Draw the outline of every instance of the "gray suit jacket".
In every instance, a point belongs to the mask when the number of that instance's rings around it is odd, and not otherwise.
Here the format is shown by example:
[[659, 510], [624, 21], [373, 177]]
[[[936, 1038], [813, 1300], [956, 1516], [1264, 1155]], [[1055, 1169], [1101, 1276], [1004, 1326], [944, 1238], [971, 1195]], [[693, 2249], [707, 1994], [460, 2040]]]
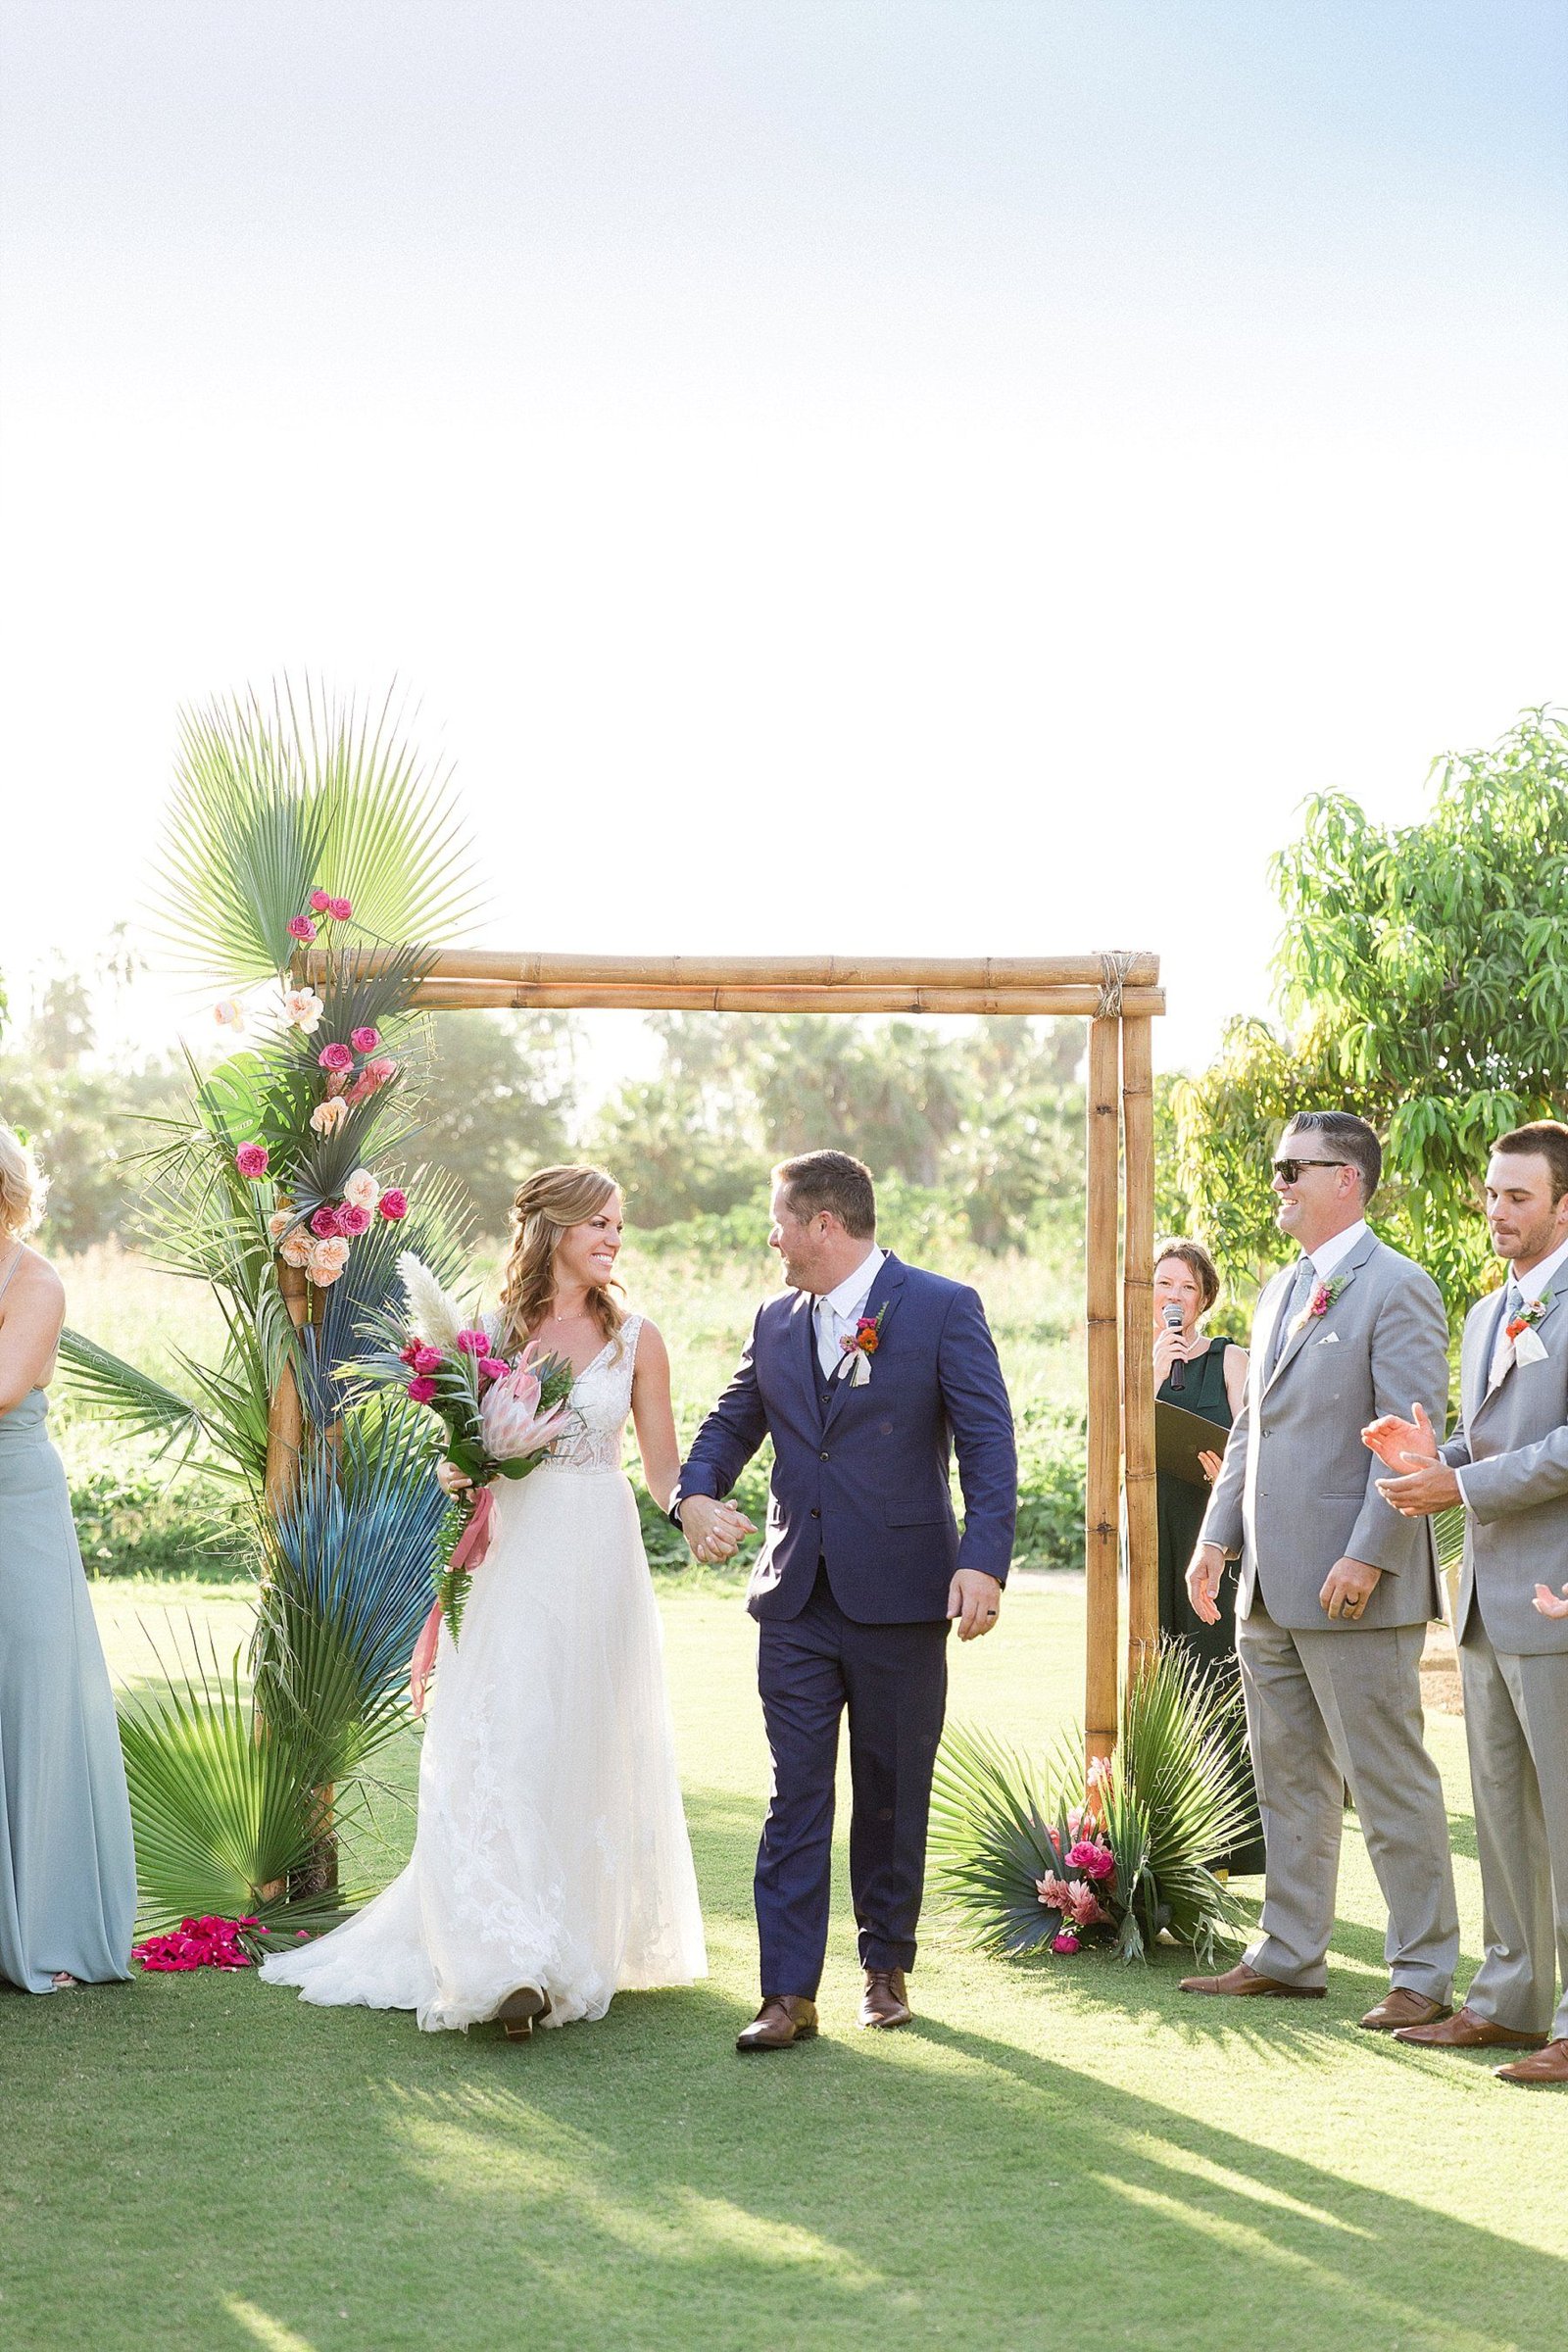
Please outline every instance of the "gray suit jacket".
[[1568, 1621], [1544, 1617], [1533, 1607], [1534, 1586], [1542, 1581], [1557, 1592], [1568, 1575], [1568, 1311], [1560, 1283], [1535, 1329], [1547, 1351], [1546, 1361], [1512, 1367], [1490, 1396], [1485, 1390], [1502, 1301], [1495, 1292], [1478, 1302], [1467, 1317], [1461, 1354], [1461, 1419], [1442, 1452], [1448, 1465], [1462, 1470], [1467, 1508], [1458, 1617], [1461, 1642], [1477, 1600], [1494, 1649], [1520, 1656], [1568, 1652]]
[[[1236, 1613], [1249, 1616], [1261, 1573], [1263, 1599], [1274, 1622], [1291, 1630], [1355, 1631], [1420, 1623], [1441, 1614], [1440, 1592], [1430, 1522], [1404, 1518], [1384, 1500], [1375, 1483], [1389, 1474], [1361, 1443], [1362, 1427], [1386, 1412], [1408, 1416], [1419, 1398], [1440, 1430], [1446, 1425], [1448, 1385], [1446, 1316], [1440, 1294], [1428, 1274], [1368, 1232], [1335, 1274], [1343, 1287], [1326, 1312], [1287, 1339], [1273, 1374], [1264, 1378], [1275, 1327], [1295, 1282], [1295, 1264], [1273, 1277], [1254, 1316], [1247, 1397], [1233, 1428], [1200, 1538], [1242, 1559]], [[1328, 1571], [1348, 1555], [1384, 1572], [1360, 1618], [1330, 1620], [1318, 1596]]]

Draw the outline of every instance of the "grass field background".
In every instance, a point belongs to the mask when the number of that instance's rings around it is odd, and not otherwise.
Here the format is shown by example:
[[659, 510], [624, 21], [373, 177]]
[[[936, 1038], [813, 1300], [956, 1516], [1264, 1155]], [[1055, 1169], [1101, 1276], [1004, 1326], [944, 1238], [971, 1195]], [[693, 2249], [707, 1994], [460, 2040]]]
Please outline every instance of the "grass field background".
[[[1404, 2050], [1354, 2026], [1382, 1984], [1380, 1903], [1359, 1837], [1349, 1821], [1330, 1997], [1322, 2004], [1235, 2008], [1181, 1996], [1175, 1951], [1130, 1972], [1100, 1956], [1013, 1967], [977, 1960], [933, 1914], [915, 1980], [917, 2026], [891, 2037], [856, 2032], [853, 1937], [841, 1871], [820, 2042], [772, 2060], [739, 2061], [731, 2037], [756, 2001], [749, 1878], [766, 1779], [750, 1625], [735, 1592], [665, 1584], [661, 1597], [684, 1785], [710, 1938], [710, 1979], [692, 1990], [619, 1997], [606, 2020], [510, 2046], [489, 2034], [421, 2035], [404, 2015], [312, 2009], [249, 1977], [154, 1978], [56, 1998], [1, 1997], [7, 2155], [0, 2172], [0, 2342], [11, 2352], [265, 2347], [267, 2352], [496, 2352], [497, 2347], [761, 2348], [911, 2345], [1044, 2347], [1088, 2340], [1230, 2352], [1492, 2352], [1560, 2346], [1568, 2298], [1568, 2100], [1497, 2085], [1483, 2059]], [[997, 1636], [954, 1655], [953, 1710], [1033, 1745], [1079, 1710], [1083, 1627], [1079, 1581], [1065, 1577], [1011, 1596]], [[222, 1649], [243, 1638], [248, 1591], [165, 1582], [100, 1584], [94, 1596], [118, 1679], [144, 1680], [188, 1611]], [[1449, 1789], [1470, 1970], [1479, 1955], [1479, 1895], [1459, 1722], [1439, 1715], [1429, 1727]], [[382, 1880], [408, 1849], [414, 1735], [390, 1757], [376, 1830], [350, 1860]]]

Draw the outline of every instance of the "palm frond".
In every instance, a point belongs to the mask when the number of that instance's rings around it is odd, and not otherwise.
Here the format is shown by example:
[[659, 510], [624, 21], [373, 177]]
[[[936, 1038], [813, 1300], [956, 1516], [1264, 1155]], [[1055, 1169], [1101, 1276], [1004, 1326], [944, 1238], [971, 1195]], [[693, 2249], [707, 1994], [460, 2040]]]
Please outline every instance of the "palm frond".
[[1052, 1817], [1057, 1809], [1052, 1794], [1041, 1792], [1037, 1774], [1029, 1761], [982, 1728], [956, 1724], [947, 1731], [938, 1756], [931, 1800], [929, 1847], [937, 1888], [962, 1916], [976, 1947], [998, 1956], [1020, 1956], [1044, 1946], [1059, 1924], [1058, 1915], [1041, 1904], [1038, 1883], [1045, 1875], [1062, 1873], [1059, 1834]]
[[[287, 1881], [310, 1866], [321, 1828], [317, 1791], [325, 1782], [323, 1750], [306, 1726], [260, 1723], [243, 1691], [237, 1655], [226, 1671], [188, 1627], [189, 1656], [177, 1659], [165, 1687], [122, 1700], [120, 1719], [137, 1859], [139, 1920], [144, 1932], [156, 1932], [196, 1913], [276, 1920], [284, 1914]], [[313, 1908], [325, 1912], [342, 1907], [345, 1897], [337, 1890]], [[308, 1915], [313, 1905], [287, 1905], [291, 1924]]]
[[177, 1448], [182, 1461], [199, 1445], [212, 1442], [211, 1432], [199, 1402], [162, 1383], [68, 1326], [60, 1333], [59, 1355], [65, 1386], [74, 1400], [87, 1412], [115, 1423], [126, 1435], [152, 1435], [159, 1440], [159, 1455]]

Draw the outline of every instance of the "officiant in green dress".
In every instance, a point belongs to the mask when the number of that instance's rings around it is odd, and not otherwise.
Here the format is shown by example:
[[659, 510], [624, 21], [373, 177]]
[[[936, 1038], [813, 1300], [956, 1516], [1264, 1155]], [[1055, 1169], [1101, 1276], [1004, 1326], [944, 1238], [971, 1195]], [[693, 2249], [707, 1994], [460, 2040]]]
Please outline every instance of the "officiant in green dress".
[[[1210, 1486], [1218, 1475], [1228, 1435], [1246, 1393], [1248, 1349], [1202, 1331], [1203, 1322], [1219, 1298], [1219, 1277], [1209, 1252], [1197, 1241], [1175, 1237], [1156, 1244], [1153, 1283], [1155, 1398], [1216, 1425], [1214, 1446], [1200, 1456]], [[1162, 1635], [1181, 1638], [1211, 1671], [1233, 1682], [1238, 1672], [1235, 1651], [1235, 1578], [1225, 1578], [1219, 1596], [1220, 1622], [1208, 1626], [1198, 1617], [1188, 1598], [1185, 1577], [1208, 1501], [1208, 1490], [1162, 1469], [1157, 1477], [1159, 1624]], [[1217, 1860], [1238, 1875], [1262, 1871], [1263, 1849], [1260, 1836]]]

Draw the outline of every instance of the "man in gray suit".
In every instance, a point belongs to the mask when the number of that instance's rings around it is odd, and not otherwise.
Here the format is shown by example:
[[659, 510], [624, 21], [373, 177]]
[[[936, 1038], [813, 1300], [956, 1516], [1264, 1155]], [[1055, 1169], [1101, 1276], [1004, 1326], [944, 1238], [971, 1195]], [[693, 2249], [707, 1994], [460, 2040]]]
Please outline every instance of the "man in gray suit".
[[1425, 1272], [1379, 1241], [1364, 1221], [1383, 1164], [1375, 1131], [1347, 1111], [1306, 1111], [1291, 1120], [1273, 1166], [1280, 1227], [1304, 1252], [1265, 1288], [1254, 1320], [1246, 1403], [1234, 1426], [1187, 1579], [1194, 1610], [1209, 1623], [1226, 1561], [1241, 1556], [1236, 1639], [1266, 1853], [1261, 1935], [1226, 1975], [1184, 1980], [1185, 1991], [1234, 1996], [1322, 1997], [1335, 1911], [1345, 1784], [1348, 1784], [1389, 1912], [1390, 1991], [1360, 2022], [1384, 2033], [1448, 2016], [1459, 1925], [1441, 1780], [1424, 1744], [1419, 1667], [1427, 1622], [1441, 1610], [1435, 1554], [1428, 1525], [1404, 1518], [1384, 1498], [1360, 1433], [1374, 1417], [1422, 1407], [1443, 1426], [1447, 1396], [1446, 1322], [1439, 1291]]
[[1486, 1172], [1486, 1209], [1494, 1249], [1510, 1266], [1510, 1281], [1471, 1308], [1462, 1342], [1460, 1425], [1446, 1446], [1428, 1421], [1383, 1418], [1366, 1432], [1366, 1442], [1394, 1473], [1382, 1491], [1401, 1511], [1419, 1515], [1462, 1501], [1467, 1509], [1458, 1630], [1484, 1911], [1485, 1955], [1462, 2007], [1447, 2019], [1402, 2032], [1399, 2038], [1440, 2047], [1526, 2046], [1536, 2053], [1495, 2070], [1514, 2083], [1568, 2083], [1568, 1616], [1542, 1578], [1559, 1581], [1568, 1562], [1568, 1127], [1553, 1121], [1528, 1125], [1500, 1137]]

